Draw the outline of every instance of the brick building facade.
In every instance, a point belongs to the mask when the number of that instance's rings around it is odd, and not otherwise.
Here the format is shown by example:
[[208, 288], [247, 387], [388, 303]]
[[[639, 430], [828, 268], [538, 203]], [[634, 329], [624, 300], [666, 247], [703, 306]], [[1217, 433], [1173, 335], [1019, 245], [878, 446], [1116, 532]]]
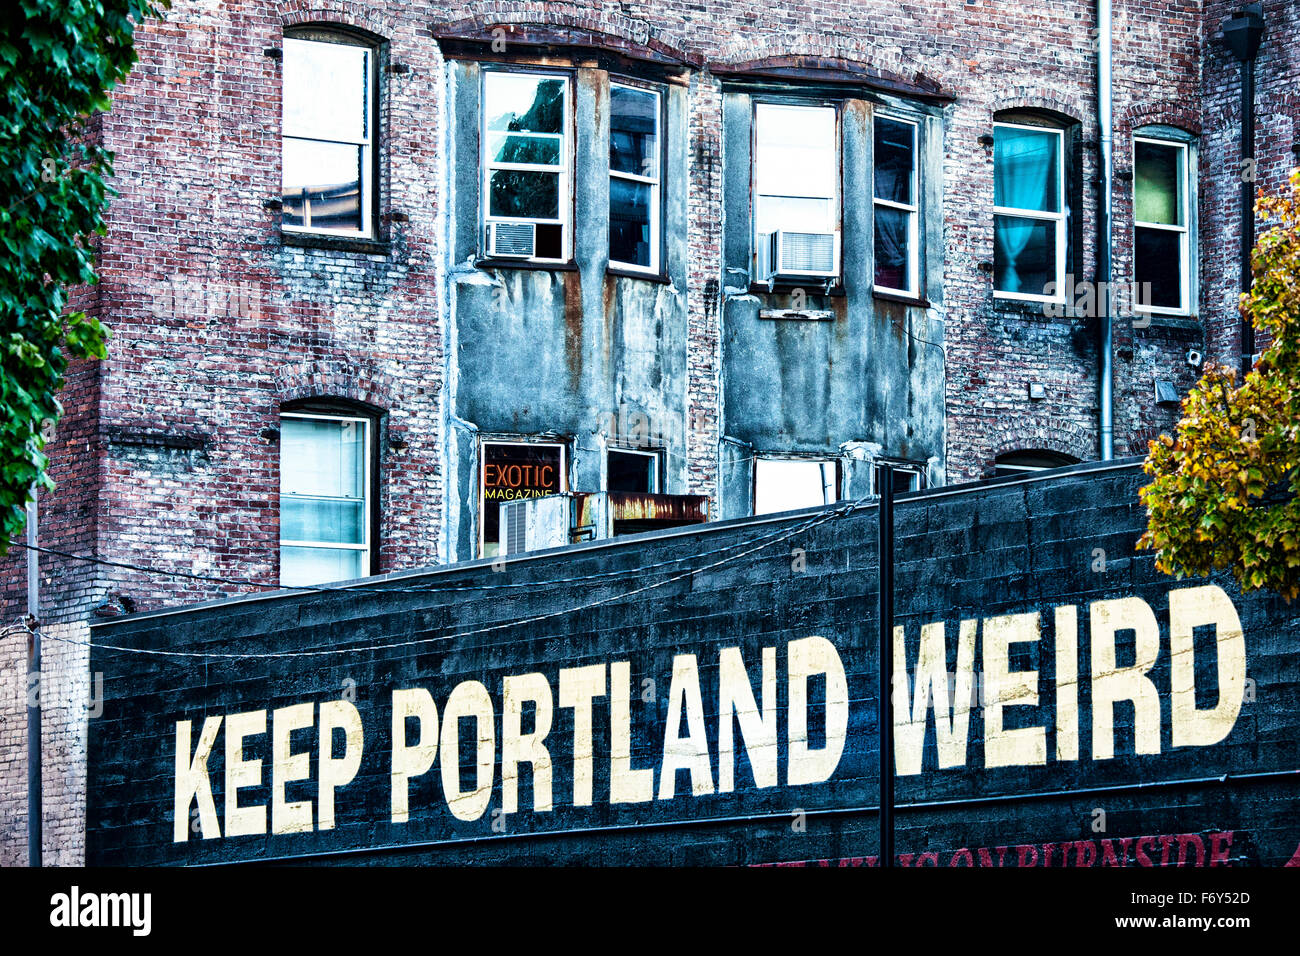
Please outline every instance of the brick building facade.
[[[755, 509], [758, 460], [835, 461], [840, 496], [867, 492], [872, 461], [894, 460], [934, 485], [988, 477], [1002, 463], [1099, 458], [1099, 321], [1092, 311], [994, 295], [1002, 273], [995, 238], [995, 125], [1059, 136], [1060, 207], [1035, 221], [1058, 223], [1059, 263], [1077, 281], [1095, 279], [1099, 190], [1096, 13], [1093, 3], [826, 3], [759, 9], [739, 3], [384, 3], [178, 0], [165, 18], [138, 31], [139, 63], [97, 129], [118, 160], [97, 286], [80, 297], [113, 331], [107, 361], [72, 368], [50, 457], [58, 491], [40, 504], [42, 545], [102, 560], [242, 583], [177, 578], [43, 557], [46, 859], [77, 863], [83, 856], [86, 622], [92, 616], [201, 600], [281, 582], [283, 418], [356, 420], [365, 432], [365, 571], [380, 573], [480, 556], [484, 442], [532, 441], [561, 446], [562, 486], [584, 492], [606, 487], [621, 414], [648, 421], [660, 493], [707, 496], [712, 515], [735, 517]], [[1184, 393], [1197, 375], [1189, 350], [1235, 364], [1241, 65], [1218, 37], [1229, 3], [1114, 3], [1114, 281], [1134, 280], [1134, 134], [1169, 144], [1185, 159], [1186, 308], [1138, 317], [1130, 306], [1114, 316], [1114, 454], [1135, 454], [1176, 419], [1177, 405], [1157, 402], [1157, 379]], [[284, 194], [286, 41], [319, 41], [324, 32], [367, 55], [362, 227], [353, 235], [293, 230], [304, 211]], [[838, 176], [830, 204], [841, 253], [835, 277], [823, 283], [761, 282], [751, 217], [761, 104], [832, 108]], [[523, 260], [486, 255], [480, 159], [495, 133], [483, 119], [484, 73], [561, 77], [565, 115], [559, 131], [523, 134], [560, 143], [560, 254]], [[612, 87], [656, 96], [653, 175], [654, 203], [656, 253], [647, 269], [610, 266], [610, 190], [609, 159]], [[1295, 162], [1300, 133], [1300, 56], [1293, 45], [1300, 5], [1269, 0], [1257, 69], [1257, 186], [1277, 190]], [[25, 823], [23, 637], [0, 638], [0, 738], [0, 862], [20, 861]], [[871, 200], [881, 117], [912, 130], [913, 191], [894, 205]], [[912, 281], [902, 295], [878, 288], [880, 206], [910, 212]], [[3, 623], [23, 614], [23, 552], [15, 548], [3, 564]]]

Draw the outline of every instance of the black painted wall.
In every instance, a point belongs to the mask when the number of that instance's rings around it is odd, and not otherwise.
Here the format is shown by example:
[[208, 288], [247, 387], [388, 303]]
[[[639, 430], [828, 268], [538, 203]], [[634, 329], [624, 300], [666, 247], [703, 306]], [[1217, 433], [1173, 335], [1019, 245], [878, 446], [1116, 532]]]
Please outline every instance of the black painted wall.
[[[89, 722], [87, 862], [95, 865], [285, 860], [328, 863], [425, 863], [742, 864], [808, 861], [871, 865], [877, 850], [876, 510], [866, 505], [838, 518], [809, 512], [711, 525], [695, 531], [604, 542], [508, 563], [501, 572], [482, 562], [371, 582], [394, 592], [279, 595], [109, 621], [93, 628], [96, 644], [205, 654], [289, 654], [326, 648], [340, 653], [305, 657], [173, 658], [96, 648], [91, 667], [103, 673], [104, 713]], [[905, 627], [908, 675], [913, 681], [921, 624], [945, 622], [949, 667], [955, 667], [960, 621], [1039, 611], [1042, 639], [1013, 649], [1011, 668], [1038, 671], [1038, 704], [1004, 709], [1005, 727], [1045, 726], [1047, 757], [1043, 766], [985, 767], [983, 709], [971, 708], [965, 766], [938, 768], [933, 717], [927, 721], [922, 774], [897, 777], [897, 851], [909, 865], [1278, 865], [1291, 859], [1300, 844], [1300, 655], [1300, 613], [1269, 595], [1242, 597], [1225, 581], [1245, 634], [1247, 696], [1226, 739], [1208, 746], [1173, 747], [1168, 592], [1206, 582], [1173, 582], [1132, 549], [1145, 517], [1135, 495], [1144, 478], [1135, 463], [1074, 468], [1048, 478], [1003, 480], [906, 496], [897, 503], [897, 623]], [[173, 840], [177, 720], [192, 720], [194, 746], [206, 716], [224, 717], [207, 766], [216, 810], [225, 834], [225, 724], [235, 714], [274, 709], [353, 697], [365, 731], [359, 773], [336, 793], [334, 828], [296, 833]], [[610, 805], [610, 679], [593, 706], [593, 797], [591, 806], [573, 806], [574, 711], [559, 705], [560, 669], [629, 661], [632, 767], [652, 767], [658, 796], [674, 654], [697, 657], [714, 793], [693, 797], [689, 773], [677, 773], [674, 798]], [[394, 689], [425, 687], [442, 715], [454, 686], [482, 681], [494, 706], [493, 790], [487, 808], [473, 821], [454, 819], [443, 793], [441, 747], [431, 770], [411, 783], [409, 821], [390, 821], [391, 696]], [[1159, 753], [1136, 754], [1132, 705], [1115, 706], [1114, 759], [1094, 759], [1090, 699], [1089, 603], [1128, 596], [1142, 597], [1160, 623], [1159, 657], [1149, 673], [1161, 700]], [[834, 643], [847, 675], [848, 723], [844, 750], [832, 777], [822, 784], [787, 785], [787, 643], [817, 635]], [[718, 793], [718, 660], [724, 647], [739, 648], [757, 698], [762, 647], [776, 648], [779, 783], [758, 788], [736, 728], [735, 792]], [[501, 814], [502, 677], [535, 672], [546, 677], [555, 701], [547, 745], [554, 764], [553, 810], [534, 813], [531, 770], [521, 766], [517, 813]], [[1079, 759], [1056, 760], [1054, 607], [1078, 607]], [[1196, 707], [1212, 707], [1218, 698], [1214, 632], [1196, 631]], [[244, 759], [261, 758], [261, 784], [239, 790], [239, 806], [271, 805], [271, 734], [246, 737]], [[310, 753], [310, 779], [287, 784], [286, 800], [316, 802], [317, 731], [295, 731], [291, 750]], [[825, 680], [810, 680], [809, 747], [825, 745]], [[460, 733], [461, 786], [472, 788], [475, 769], [472, 733]], [[1133, 662], [1133, 631], [1117, 635], [1117, 664]], [[984, 640], [981, 628], [973, 651], [978, 672]]]

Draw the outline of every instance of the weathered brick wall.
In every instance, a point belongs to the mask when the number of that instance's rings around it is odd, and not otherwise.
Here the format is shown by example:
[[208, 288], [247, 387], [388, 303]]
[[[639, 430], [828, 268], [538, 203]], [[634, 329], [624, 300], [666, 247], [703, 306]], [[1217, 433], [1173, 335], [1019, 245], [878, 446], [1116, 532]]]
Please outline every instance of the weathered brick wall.
[[[957, 98], [945, 116], [943, 302], [932, 315], [944, 325], [949, 482], [983, 476], [1000, 452], [1043, 447], [1087, 460], [1097, 455], [1097, 320], [994, 304], [985, 263], [992, 261], [992, 156], [978, 141], [999, 109], [1049, 108], [1081, 123], [1083, 140], [1097, 140], [1092, 2], [1009, 4], [987, 0], [951, 0], [937, 4], [821, 3], [797, 8], [687, 2], [598, 4], [487, 2], [448, 5], [246, 1], [215, 6], [179, 1], [164, 21], [141, 30], [138, 67], [118, 93], [102, 134], [116, 155], [118, 197], [110, 205], [97, 299], [115, 333], [107, 362], [74, 377], [64, 401], [71, 413], [53, 450], [60, 491], [49, 500], [43, 540], [106, 559], [265, 584], [276, 581], [278, 447], [260, 437], [286, 399], [330, 395], [366, 402], [387, 413], [386, 430], [407, 444], [382, 448], [380, 567], [388, 571], [446, 559], [444, 449], [446, 171], [442, 162], [444, 70], [428, 25], [462, 20], [582, 27], [716, 64], [806, 58], [865, 67], [890, 80], [930, 80]], [[1147, 438], [1172, 424], [1176, 409], [1154, 406], [1153, 377], [1171, 378], [1184, 389], [1196, 375], [1182, 357], [1207, 336], [1216, 355], [1232, 351], [1236, 261], [1230, 230], [1235, 219], [1236, 66], [1213, 37], [1228, 3], [1163, 2], [1115, 4], [1116, 165], [1128, 166], [1127, 137], [1139, 124], [1162, 121], [1201, 134], [1202, 327], [1197, 323], [1116, 324], [1115, 453], [1142, 452]], [[388, 40], [389, 57], [410, 71], [383, 75], [381, 213], [404, 213], [406, 221], [385, 220], [390, 245], [376, 253], [285, 246], [267, 201], [279, 195], [279, 65], [262, 51], [280, 46], [284, 26], [317, 21], [352, 25]], [[717, 439], [726, 429], [720, 397], [720, 223], [735, 212], [721, 208], [718, 82], [706, 69], [692, 78], [689, 215], [688, 472], [692, 491], [717, 493]], [[1295, 4], [1269, 0], [1258, 97], [1261, 187], [1279, 183], [1297, 130]], [[49, 561], [47, 598], [61, 619], [78, 620], [101, 601], [143, 608], [215, 597], [232, 587]], [[1096, 151], [1080, 152], [1079, 280], [1094, 277]], [[1115, 280], [1131, 275], [1131, 192], [1115, 183]], [[22, 840], [20, 773], [0, 781], [4, 848]], [[3, 565], [5, 622], [22, 610], [21, 560]], [[21, 741], [21, 709], [5, 709], [5, 741]], [[1046, 386], [1045, 400], [1027, 397], [1033, 382]]]

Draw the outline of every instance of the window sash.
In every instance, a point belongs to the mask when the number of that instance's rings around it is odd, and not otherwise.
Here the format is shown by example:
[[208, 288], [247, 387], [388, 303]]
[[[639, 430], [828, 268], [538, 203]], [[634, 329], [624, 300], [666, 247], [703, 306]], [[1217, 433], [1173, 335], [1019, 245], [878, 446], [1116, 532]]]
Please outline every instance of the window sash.
[[[873, 229], [875, 216], [874, 211], [877, 207], [908, 213], [908, 241], [907, 288], [895, 288], [873, 282], [873, 290], [904, 295], [919, 295], [919, 220], [920, 186], [918, 146], [919, 142], [919, 123], [884, 113], [877, 115], [877, 119], [885, 119], [908, 126], [911, 130], [911, 168], [909, 192], [913, 199], [912, 203], [904, 203], [875, 196], [875, 169], [872, 170], [873, 206]], [[873, 247], [873, 281], [876, 273]]]
[[[814, 507], [822, 507], [840, 500], [842, 496], [840, 461], [835, 458], [807, 457], [786, 457], [770, 455], [755, 456], [754, 463], [752, 496], [755, 515], [776, 513]], [[802, 477], [808, 484], [801, 483], [794, 487], [801, 493], [812, 488], [812, 467], [816, 466], [818, 470], [816, 479], [820, 487], [821, 501], [814, 501], [812, 493], [808, 494], [809, 504], [790, 504], [786, 499], [791, 497], [789, 479], [785, 487], [770, 495], [764, 488], [764, 465], [775, 465], [777, 473], [788, 470], [780, 466], [807, 465], [808, 474]], [[776, 502], [777, 506], [771, 506], [770, 498]]]
[[[1133, 239], [1136, 257], [1137, 229], [1152, 229], [1179, 234], [1179, 307], [1145, 305], [1140, 302], [1135, 294], [1134, 310], [1141, 314], [1185, 315], [1190, 312], [1191, 273], [1190, 262], [1191, 210], [1190, 197], [1193, 186], [1191, 181], [1192, 173], [1189, 160], [1189, 148], [1187, 143], [1144, 136], [1133, 136], [1133, 144], [1142, 143], [1177, 149], [1181, 188], [1176, 198], [1182, 225], [1149, 222], [1136, 218], [1137, 198], [1136, 174], [1134, 192], [1134, 234]], [[1137, 282], [1135, 258], [1133, 282]], [[1134, 153], [1134, 166], [1136, 170], [1136, 147]]]
[[656, 153], [654, 167], [656, 172], [654, 176], [640, 175], [614, 169], [611, 164], [609, 171], [610, 178], [651, 186], [651, 193], [649, 202], [650, 224], [649, 248], [650, 260], [648, 265], [626, 262], [614, 258], [611, 252], [609, 263], [616, 268], [656, 275], [660, 270], [661, 223], [662, 217], [661, 171], [664, 146], [662, 137], [663, 129], [663, 98], [660, 91], [622, 83], [612, 83], [610, 88], [623, 88], [654, 97], [654, 108], [655, 124], [654, 131]]
[[[558, 494], [567, 493], [569, 488], [567, 469], [567, 447], [564, 443], [556, 442], [484, 438], [479, 441], [478, 486], [476, 494], [478, 517], [477, 523], [478, 553], [480, 557], [495, 556], [487, 554], [485, 535], [486, 524], [484, 510], [489, 504], [486, 498], [487, 478], [486, 474], [488, 449], [495, 446], [534, 448], [553, 448], [559, 451]], [[489, 506], [500, 509], [500, 502], [494, 502]], [[493, 546], [498, 546], [499, 542], [493, 541]]]
[[[369, 573], [369, 558], [372, 551], [372, 503], [373, 499], [372, 452], [372, 423], [369, 419], [351, 416], [285, 412], [281, 416], [281, 420], [291, 419], [355, 424], [363, 430], [363, 439], [359, 453], [362, 457], [363, 471], [360, 496], [336, 496], [312, 494], [295, 494], [281, 490], [280, 497], [282, 504], [285, 500], [302, 501], [323, 501], [357, 503], [361, 504], [363, 540], [359, 542], [337, 542], [303, 539], [279, 538], [281, 552], [286, 548], [316, 549], [322, 551], [351, 551], [363, 554], [361, 565], [362, 575]], [[296, 577], [291, 573], [287, 575], [282, 556], [280, 571], [281, 580]], [[284, 468], [281, 463], [280, 481], [283, 488]]]
[[[755, 247], [761, 241], [761, 237], [779, 229], [788, 229], [783, 224], [766, 224], [765, 200], [794, 199], [825, 203], [825, 217], [818, 227], [802, 227], [794, 231], [837, 232], [839, 228], [841, 177], [838, 111], [834, 106], [821, 103], [796, 103], [759, 101], [754, 104], [753, 119], [753, 157], [752, 162], [754, 207], [753, 212], [753, 226]], [[825, 189], [815, 189], [810, 182], [801, 190], [796, 183], [784, 184], [780, 191], [762, 188], [765, 147], [761, 140], [762, 115], [770, 110], [785, 110], [829, 111], [831, 118], [830, 142], [824, 147], [829, 153], [829, 174]], [[766, 122], [779, 122], [773, 118]]]
[[[301, 225], [282, 223], [282, 231], [291, 232], [371, 238], [373, 234], [374, 185], [373, 164], [374, 131], [376, 124], [375, 50], [367, 45], [343, 43], [362, 51], [366, 59], [366, 88], [364, 92], [364, 108], [366, 113], [362, 136], [331, 139], [300, 135], [289, 131], [282, 111], [281, 118], [282, 166], [285, 143], [290, 140], [357, 147], [361, 149], [360, 171], [361, 229], [313, 226], [307, 223]], [[297, 42], [326, 43], [330, 41], [289, 37]]]
[[1001, 299], [1050, 303], [1065, 303], [1067, 299], [1065, 284], [1067, 249], [1066, 223], [1068, 212], [1065, 187], [1064, 131], [1047, 127], [1011, 123], [995, 122], [994, 128], [1020, 129], [1055, 135], [1057, 180], [1055, 184], [1058, 211], [1054, 212], [1035, 209], [994, 205], [992, 209], [994, 217], [1005, 216], [1054, 223], [1055, 261], [1055, 272], [1054, 281], [1057, 292], [1053, 295], [1003, 291], [994, 287], [993, 294], [995, 298]]
[[[557, 225], [561, 226], [561, 255], [556, 258], [534, 256], [524, 261], [564, 262], [569, 258], [571, 245], [571, 193], [570, 182], [573, 157], [573, 144], [570, 113], [572, 102], [570, 77], [565, 74], [539, 71], [483, 70], [480, 86], [480, 151], [483, 176], [481, 183], [481, 220], [483, 224], [495, 222], [515, 222]], [[561, 132], [488, 130], [488, 120], [491, 110], [489, 99], [489, 77], [502, 74], [539, 80], [558, 80], [562, 82]], [[533, 217], [498, 215], [491, 212], [491, 190], [492, 176], [495, 171], [513, 171], [549, 174], [557, 177], [557, 217]], [[489, 144], [497, 137], [524, 137], [557, 139], [560, 143], [558, 164], [542, 164], [499, 162], [490, 158]], [[480, 227], [479, 235], [482, 242], [483, 231]]]

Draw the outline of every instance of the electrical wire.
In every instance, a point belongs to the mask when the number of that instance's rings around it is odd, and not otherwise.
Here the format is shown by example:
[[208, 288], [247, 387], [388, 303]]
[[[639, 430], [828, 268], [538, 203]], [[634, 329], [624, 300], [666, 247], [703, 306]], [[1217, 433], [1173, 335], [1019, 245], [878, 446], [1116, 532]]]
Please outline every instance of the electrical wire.
[[[630, 598], [732, 563], [824, 523], [841, 518], [851, 513], [870, 496], [864, 496], [857, 500], [825, 509], [799, 525], [774, 536], [765, 541], [761, 538], [742, 543], [760, 542], [743, 551], [697, 568], [689, 569], [660, 581], [583, 604], [529, 617], [433, 637], [418, 638], [387, 644], [369, 644], [357, 646], [320, 648], [278, 652], [231, 652], [175, 651], [69, 639], [46, 633], [44, 638], [79, 647], [152, 656], [188, 659], [227, 659], [231, 660], [300, 658], [369, 653], [401, 649], [523, 626], [593, 609]], [[575, 581], [588, 581], [592, 576], [585, 576]], [[722, 548], [712, 553], [722, 553]]]

